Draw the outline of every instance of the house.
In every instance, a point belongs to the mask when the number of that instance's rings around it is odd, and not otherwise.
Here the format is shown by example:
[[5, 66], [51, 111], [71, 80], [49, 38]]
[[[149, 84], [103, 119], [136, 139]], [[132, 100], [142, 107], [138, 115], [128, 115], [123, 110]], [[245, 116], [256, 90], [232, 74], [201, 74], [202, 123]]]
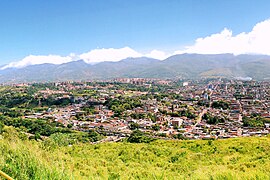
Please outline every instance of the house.
[[180, 127], [182, 125], [183, 121], [183, 119], [175, 117], [174, 117], [170, 119], [171, 125], [174, 127]]

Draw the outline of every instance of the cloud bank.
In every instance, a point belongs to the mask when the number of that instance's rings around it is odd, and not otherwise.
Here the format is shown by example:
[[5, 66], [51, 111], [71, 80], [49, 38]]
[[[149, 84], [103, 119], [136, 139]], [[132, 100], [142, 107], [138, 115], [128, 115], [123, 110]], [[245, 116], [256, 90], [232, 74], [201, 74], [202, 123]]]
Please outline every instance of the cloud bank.
[[145, 57], [154, 58], [162, 60], [168, 57], [164, 52], [156, 50], [152, 50], [150, 53], [144, 54], [138, 52], [134, 50], [129, 47], [126, 47], [117, 49], [112, 48], [104, 49], [106, 48], [99, 49], [95, 49], [88, 52], [77, 55], [73, 53], [67, 56], [51, 55], [30, 55], [17, 62], [12, 62], [5, 66], [1, 68], [2, 70], [8, 68], [22, 68], [30, 65], [45, 64], [43, 63], [60, 64], [67, 63], [73, 61], [75, 61], [81, 59], [90, 64], [93, 63], [97, 63], [107, 61], [119, 61], [123, 59], [133, 57], [131, 58], [141, 57]]
[[81, 59], [88, 63], [96, 63], [106, 61], [118, 61], [126, 58], [133, 57], [148, 57], [163, 60], [170, 56], [170, 55], [187, 53], [210, 54], [232, 53], [236, 55], [241, 54], [259, 54], [270, 55], [270, 19], [269, 19], [255, 25], [251, 32], [243, 32], [234, 36], [232, 30], [225, 28], [219, 33], [213, 34], [206, 37], [198, 38], [192, 46], [186, 46], [183, 50], [178, 50], [170, 54], [162, 51], [157, 50], [153, 50], [148, 53], [143, 54], [129, 47], [125, 47], [117, 49], [112, 48], [104, 49], [93, 49], [88, 52], [77, 55], [73, 53], [67, 56], [51, 55], [30, 55], [17, 62], [12, 62], [2, 68], [2, 69], [11, 68], [20, 68], [31, 65], [49, 63], [56, 64], [60, 64], [69, 62]]
[[247, 33], [243, 32], [234, 36], [232, 31], [226, 28], [219, 33], [215, 34], [202, 38], [198, 38], [195, 42], [195, 44], [191, 46], [187, 46], [184, 50], [176, 51], [175, 54], [189, 53], [208, 54], [232, 53], [236, 55], [243, 54], [261, 54], [270, 55], [270, 19], [269, 19], [255, 25], [252, 30], [252, 31]]
[[2, 68], [2, 69], [11, 68], [20, 68], [31, 65], [42, 64], [47, 63], [56, 64], [60, 64], [70, 62], [74, 60], [75, 56], [74, 54], [70, 54], [69, 56], [65, 56], [65, 57], [57, 55], [49, 55], [45, 56], [41, 55], [30, 55], [17, 62], [12, 62]]
[[125, 48], [116, 49], [112, 48], [106, 49], [95, 49], [90, 51], [86, 53], [81, 54], [79, 57], [88, 63], [93, 63], [105, 61], [117, 61], [130, 57], [140, 57], [143, 55], [128, 47], [123, 47]]

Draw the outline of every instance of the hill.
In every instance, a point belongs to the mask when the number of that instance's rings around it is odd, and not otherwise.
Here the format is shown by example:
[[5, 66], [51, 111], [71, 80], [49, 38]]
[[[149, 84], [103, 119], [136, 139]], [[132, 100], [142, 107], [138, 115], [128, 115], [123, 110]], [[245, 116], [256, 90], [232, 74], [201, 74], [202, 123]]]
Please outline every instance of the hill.
[[147, 144], [143, 143], [139, 144], [135, 144], [122, 142], [120, 143], [86, 144], [77, 144], [70, 146], [58, 146], [49, 139], [43, 142], [25, 140], [21, 140], [18, 133], [9, 128], [0, 140], [0, 169], [16, 179], [269, 179], [270, 175], [270, 170], [267, 168], [270, 164], [270, 137], [261, 137], [243, 138], [208, 141], [207, 140], [185, 141], [155, 141]]
[[33, 65], [22, 68], [9, 68], [0, 70], [0, 82], [31, 82], [54, 81], [79, 80], [87, 80], [106, 79], [127, 77], [156, 78], [182, 78], [193, 79], [219, 77], [229, 78], [231, 79], [241, 77], [243, 78], [250, 77], [256, 80], [270, 80], [270, 56], [256, 55], [239, 55], [237, 56], [230, 54], [204, 55], [200, 54], [182, 54], [172, 56], [162, 61], [155, 59], [143, 57], [141, 58], [130, 58], [115, 62], [103, 62], [96, 64], [88, 64], [81, 60], [71, 62], [59, 65], [49, 64]]

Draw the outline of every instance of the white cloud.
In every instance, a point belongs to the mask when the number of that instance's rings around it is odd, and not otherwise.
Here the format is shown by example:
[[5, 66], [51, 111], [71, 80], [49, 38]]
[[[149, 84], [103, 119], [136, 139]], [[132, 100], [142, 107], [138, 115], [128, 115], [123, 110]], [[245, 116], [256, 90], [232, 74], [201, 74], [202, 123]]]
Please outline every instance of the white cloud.
[[99, 49], [95, 49], [83, 54], [79, 55], [79, 58], [84, 60], [85, 62], [90, 63], [95, 63], [107, 61], [119, 61], [123, 59], [133, 57], [131, 58], [141, 57], [146, 56], [144, 57], [154, 58], [162, 60], [168, 57], [165, 52], [157, 50], [153, 50], [149, 53], [145, 54], [140, 53], [129, 47], [126, 47], [117, 49], [112, 48], [106, 49], [105, 48]]
[[128, 47], [123, 47], [125, 48], [116, 49], [112, 48], [106, 49], [95, 49], [83, 54], [79, 55], [80, 59], [83, 59], [85, 62], [90, 63], [94, 63], [106, 61], [117, 61], [130, 57], [139, 57], [143, 56], [143, 55], [132, 49]]
[[59, 64], [66, 63], [71, 61], [75, 59], [73, 58], [76, 58], [74, 54], [70, 54], [69, 56], [65, 56], [65, 57], [57, 55], [46, 55], [48, 56], [40, 55], [30, 55], [24, 58], [20, 61], [16, 62], [12, 62], [5, 66], [0, 69], [13, 68], [20, 68], [25, 67], [30, 65], [45, 64], [43, 63]]
[[[203, 54], [218, 54], [223, 53], [244, 54], [263, 54], [270, 55], [270, 19], [269, 19], [255, 25], [250, 33], [243, 32], [234, 36], [232, 31], [226, 28], [219, 33], [213, 34], [202, 38], [198, 38], [193, 45], [185, 47], [183, 50], [176, 51], [172, 54], [194, 53]], [[81, 59], [88, 63], [96, 63], [106, 61], [118, 61], [130, 57], [149, 57], [158, 59], [163, 60], [171, 55], [161, 51], [157, 50], [153, 50], [148, 53], [140, 53], [129, 47], [124, 47], [117, 49], [112, 48], [104, 49], [95, 49], [88, 52], [77, 55], [73, 53], [67, 56], [51, 55], [30, 55], [26, 57], [19, 61], [10, 63], [2, 68], [3, 69], [13, 67], [17, 68], [21, 68], [30, 65], [41, 64], [45, 63], [60, 64], [65, 63], [76, 60]]]
[[126, 47], [117, 49], [112, 48], [104, 49], [105, 48], [99, 49], [95, 49], [85, 53], [78, 55], [71, 53], [67, 56], [51, 55], [30, 55], [17, 62], [12, 62], [5, 66], [0, 69], [13, 68], [20, 68], [25, 67], [30, 65], [45, 64], [43, 63], [60, 64], [65, 63], [80, 59], [84, 60], [87, 63], [95, 63], [107, 61], [119, 61], [126, 58], [133, 57], [133, 58], [140, 57], [144, 57], [142, 56], [154, 58], [162, 60], [169, 56], [164, 52], [156, 50], [152, 50], [150, 53], [144, 54], [138, 52], [134, 50], [129, 47]]
[[163, 60], [170, 56], [171, 55], [169, 55], [162, 51], [156, 50], [152, 50], [150, 53], [145, 55], [146, 57], [153, 58], [161, 60]]
[[176, 51], [175, 54], [189, 53], [208, 54], [232, 53], [236, 55], [239, 54], [265, 54], [270, 55], [270, 19], [269, 19], [255, 25], [251, 32], [246, 33], [246, 32], [241, 33], [234, 36], [233, 35], [232, 31], [226, 28], [219, 33], [215, 34], [202, 38], [198, 38], [195, 42], [195, 44], [191, 46], [187, 46], [184, 50]]

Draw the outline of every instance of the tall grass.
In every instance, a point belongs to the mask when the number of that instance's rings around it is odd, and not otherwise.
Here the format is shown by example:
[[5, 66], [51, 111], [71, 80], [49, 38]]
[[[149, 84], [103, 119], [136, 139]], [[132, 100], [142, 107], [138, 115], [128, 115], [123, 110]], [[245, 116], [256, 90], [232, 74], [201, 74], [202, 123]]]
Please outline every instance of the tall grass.
[[50, 153], [42, 150], [37, 142], [19, 139], [17, 132], [9, 128], [8, 133], [1, 136], [0, 141], [0, 169], [15, 179], [25, 180], [30, 179], [48, 179], [52, 180], [63, 179], [71, 179], [72, 175], [67, 173], [64, 168], [59, 165], [60, 162], [54, 161], [56, 162], [50, 162], [49, 158], [54, 155]]
[[24, 140], [15, 137], [13, 138], [3, 138], [0, 142], [0, 169], [16, 179], [118, 179], [263, 179], [270, 179], [270, 141], [269, 137], [242, 138], [210, 141], [156, 141], [148, 144], [114, 143], [108, 143], [92, 145], [90, 144], [78, 144], [70, 146], [66, 146], [50, 148], [44, 147], [44, 143], [40, 142]]

